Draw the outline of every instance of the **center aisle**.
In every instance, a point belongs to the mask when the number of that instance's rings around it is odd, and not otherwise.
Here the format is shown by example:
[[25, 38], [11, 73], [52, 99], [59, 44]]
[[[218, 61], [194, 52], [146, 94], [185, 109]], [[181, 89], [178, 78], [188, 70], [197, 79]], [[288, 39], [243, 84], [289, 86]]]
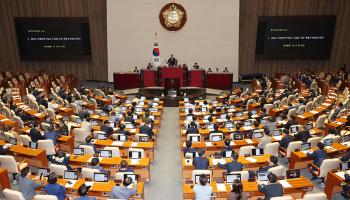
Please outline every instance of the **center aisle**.
[[179, 107], [164, 107], [160, 131], [160, 136], [158, 137], [157, 146], [155, 150], [155, 160], [151, 167], [151, 179], [150, 183], [145, 185], [145, 200], [178, 200], [182, 199], [181, 167], [180, 151], [179, 142], [180, 144], [179, 130]]

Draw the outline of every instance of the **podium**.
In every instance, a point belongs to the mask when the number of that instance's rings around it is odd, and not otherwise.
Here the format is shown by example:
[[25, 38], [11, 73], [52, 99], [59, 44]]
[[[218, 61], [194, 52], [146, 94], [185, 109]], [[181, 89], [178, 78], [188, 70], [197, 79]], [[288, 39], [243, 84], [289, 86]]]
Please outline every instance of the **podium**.
[[143, 69], [145, 70], [141, 70], [141, 80], [143, 81], [141, 81], [143, 85], [143, 87], [153, 87], [159, 85], [157, 84], [158, 80], [158, 74], [156, 70], [151, 70]]
[[198, 87], [202, 88], [204, 85], [205, 70], [190, 70], [188, 74], [188, 86], [191, 87]]
[[140, 74], [138, 73], [131, 72], [128, 72], [124, 73], [115, 73], [113, 74], [114, 82], [114, 88], [117, 90], [122, 90], [126, 89], [139, 88], [141, 84], [140, 78]]
[[162, 76], [161, 74], [162, 80], [162, 86], [165, 86], [165, 80], [166, 78], [175, 79], [177, 78], [179, 81], [180, 88], [184, 86], [184, 74], [185, 68], [181, 67], [162, 67], [161, 70]]
[[207, 86], [205, 87], [209, 88], [223, 90], [231, 90], [232, 88], [232, 84], [233, 74], [231, 73], [207, 73]]

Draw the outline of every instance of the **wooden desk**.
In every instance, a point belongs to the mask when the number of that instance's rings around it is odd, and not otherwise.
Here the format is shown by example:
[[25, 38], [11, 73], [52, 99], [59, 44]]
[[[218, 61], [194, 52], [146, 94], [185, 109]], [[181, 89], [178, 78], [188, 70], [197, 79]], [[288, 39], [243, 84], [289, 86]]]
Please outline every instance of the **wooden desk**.
[[325, 184], [324, 192], [325, 192], [329, 200], [333, 199], [332, 198], [333, 193], [336, 193], [342, 191], [341, 183], [344, 182], [344, 179], [341, 177], [335, 174], [335, 172], [328, 172], [327, 177]]
[[74, 137], [72, 136], [66, 136], [62, 135], [58, 138], [58, 142], [60, 145], [60, 150], [70, 153], [72, 153], [74, 148]]
[[[307, 157], [307, 156], [304, 152], [300, 151], [295, 151], [291, 152], [289, 167], [289, 169], [300, 169], [307, 168], [307, 165], [313, 161]], [[350, 147], [342, 144], [340, 143], [334, 143], [331, 147], [335, 148], [337, 150], [330, 150], [325, 147], [325, 149], [328, 155], [332, 155], [342, 153], [349, 149]], [[317, 150], [317, 148], [313, 148], [313, 150]]]
[[5, 116], [4, 115], [0, 115], [0, 124], [7, 127], [11, 126], [15, 126], [17, 123], [16, 121], [13, 121], [9, 119]]
[[[295, 198], [296, 194], [294, 193], [300, 193], [301, 197], [302, 196], [308, 191], [306, 190], [312, 190], [313, 186], [312, 182], [306, 178], [304, 177], [300, 177], [302, 178], [293, 179], [289, 179], [285, 180], [293, 187], [289, 188], [284, 188], [284, 194], [288, 194], [294, 196]], [[263, 197], [264, 195], [265, 194], [259, 192], [258, 189], [258, 183], [254, 182], [242, 181], [243, 188], [243, 192], [248, 192], [251, 197]], [[214, 197], [223, 199], [227, 198], [228, 193], [231, 191], [231, 184], [225, 184], [224, 182], [226, 190], [222, 191], [219, 191], [217, 182], [213, 182], [209, 184], [212, 187], [213, 191], [213, 195]], [[186, 200], [191, 200], [195, 198], [195, 195], [193, 191], [193, 184], [183, 184], [183, 199]]]
[[3, 168], [0, 168], [0, 189], [2, 190], [7, 189], [5, 188], [11, 189], [11, 185], [9, 181], [8, 174], [8, 173], [7, 169]]
[[14, 153], [14, 157], [15, 157], [17, 161], [21, 161], [26, 160], [27, 163], [32, 166], [41, 167], [48, 167], [48, 161], [47, 159], [45, 150], [39, 149], [35, 149], [27, 148], [21, 145], [15, 145], [11, 147], [10, 146], [10, 151]]

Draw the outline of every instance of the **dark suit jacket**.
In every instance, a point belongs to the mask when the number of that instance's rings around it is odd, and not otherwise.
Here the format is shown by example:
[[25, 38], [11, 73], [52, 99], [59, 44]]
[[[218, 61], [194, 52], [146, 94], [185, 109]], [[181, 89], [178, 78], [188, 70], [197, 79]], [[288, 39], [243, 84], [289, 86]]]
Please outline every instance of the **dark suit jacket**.
[[153, 130], [151, 130], [153, 129], [147, 126], [148, 125], [144, 125], [140, 127], [140, 133], [147, 134], [151, 139], [154, 134]]
[[230, 162], [225, 164], [220, 164], [219, 162], [218, 166], [223, 169], [226, 169], [227, 170], [227, 174], [228, 173], [235, 171], [241, 171], [243, 169], [243, 165], [239, 162], [235, 161]]
[[349, 161], [350, 157], [350, 152], [348, 153], [340, 159], [342, 162], [346, 162]]
[[33, 128], [32, 128], [29, 133], [29, 137], [30, 136], [32, 141], [35, 142], [37, 142], [39, 140], [45, 139], [37, 129]]
[[112, 128], [108, 126], [104, 125], [102, 126], [101, 126], [100, 130], [106, 133], [107, 135], [108, 138], [113, 132], [113, 128]]
[[209, 160], [207, 158], [203, 157], [195, 157], [193, 160], [193, 165], [195, 169], [201, 170], [205, 170], [209, 168]]
[[135, 120], [130, 116], [127, 116], [124, 120], [125, 122], [129, 122], [134, 125], [135, 124]]
[[187, 148], [187, 147], [183, 149], [184, 155], [185, 157], [186, 153], [192, 153], [197, 151], [195, 149], [190, 147], [191, 148]]
[[295, 135], [294, 137], [296, 138], [293, 140], [298, 141], [302, 141], [303, 143], [307, 143], [307, 141], [310, 137], [311, 138], [310, 132], [306, 130], [302, 131], [301, 131], [296, 134]]
[[48, 195], [52, 195], [57, 196], [58, 200], [65, 200], [66, 196], [66, 190], [64, 186], [57, 184], [47, 184], [45, 187], [45, 189]]
[[269, 200], [273, 197], [276, 197], [283, 196], [283, 188], [281, 184], [275, 183], [276, 184], [262, 185], [258, 185], [258, 190], [263, 193], [265, 194], [265, 200]]
[[280, 146], [283, 148], [287, 149], [288, 146], [290, 142], [292, 142], [294, 139], [295, 138], [291, 135], [286, 135], [285, 138], [284, 136], [280, 142]]
[[266, 172], [271, 168], [279, 166], [278, 164], [274, 165], [273, 163], [272, 165], [261, 167], [259, 168], [258, 172]]
[[199, 130], [197, 128], [193, 127], [189, 127], [186, 132], [186, 134], [197, 133], [199, 133]]
[[317, 150], [310, 154], [308, 152], [307, 157], [314, 160], [313, 163], [315, 165], [318, 167], [320, 167], [323, 161], [324, 160], [328, 158], [328, 156], [325, 150], [324, 150], [318, 149], [320, 150]]

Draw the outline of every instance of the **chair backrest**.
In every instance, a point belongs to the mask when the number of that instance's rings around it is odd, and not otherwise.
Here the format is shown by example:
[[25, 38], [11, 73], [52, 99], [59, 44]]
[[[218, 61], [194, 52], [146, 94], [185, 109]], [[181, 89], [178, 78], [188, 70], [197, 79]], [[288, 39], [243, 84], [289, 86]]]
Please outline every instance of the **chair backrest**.
[[305, 112], [308, 112], [312, 110], [312, 102], [308, 102], [305, 106]]
[[6, 141], [9, 141], [10, 138], [16, 138], [13, 133], [9, 132], [4, 132], [4, 134]]
[[84, 155], [94, 155], [96, 153], [93, 147], [88, 145], [80, 145], [79, 148], [83, 148], [84, 150]]
[[305, 105], [301, 105], [298, 109], [297, 114], [301, 115], [304, 114], [305, 110]]
[[22, 193], [18, 191], [12, 190], [7, 188], [3, 190], [3, 193], [6, 200], [25, 200], [25, 199]]
[[58, 200], [57, 196], [53, 195], [36, 195], [35, 197], [34, 195], [34, 200]]
[[269, 112], [272, 107], [273, 109], [273, 104], [266, 104], [262, 107], [266, 109], [266, 114], [269, 115]]
[[287, 148], [287, 153], [286, 157], [289, 158], [290, 158], [291, 152], [297, 149], [299, 149], [300, 151], [302, 143], [301, 141], [293, 141], [295, 142], [290, 142]]
[[101, 172], [97, 169], [92, 169], [83, 167], [81, 172], [82, 174], [82, 178], [83, 178], [87, 179], [92, 180], [94, 176], [94, 173], [98, 173]]
[[327, 195], [324, 193], [311, 193], [309, 194], [305, 194], [303, 198], [303, 200], [327, 200]]
[[22, 129], [24, 127], [24, 123], [20, 117], [16, 116], [15, 115], [14, 119], [17, 123], [18, 127]]
[[72, 108], [74, 114], [78, 114], [79, 110], [78, 112], [78, 107], [75, 103], [71, 103], [70, 105]]
[[285, 170], [283, 166], [278, 166], [268, 169], [268, 171], [276, 175], [277, 177], [281, 177], [283, 175], [284, 171]]
[[55, 172], [59, 177], [63, 177], [64, 175], [64, 171], [68, 169], [67, 168], [65, 165], [49, 164], [50, 173], [51, 172]]
[[200, 175], [202, 174], [209, 175], [210, 177], [210, 181], [212, 178], [211, 171], [209, 170], [193, 170], [192, 173], [192, 180], [194, 184], [195, 182], [196, 175]]
[[288, 115], [287, 116], [289, 121], [293, 116], [295, 116], [297, 114], [297, 110], [294, 108], [293, 108], [288, 111]]
[[13, 156], [5, 155], [0, 155], [0, 167], [2, 168], [6, 168], [9, 173], [19, 173], [18, 167], [16, 166], [18, 166], [16, 161], [14, 157]]
[[264, 153], [267, 154], [273, 155], [274, 156], [278, 156], [278, 152], [280, 144], [277, 142], [273, 142], [275, 143], [270, 143], [266, 145], [265, 145], [264, 149]]
[[239, 154], [240, 156], [249, 155], [251, 156], [252, 154], [252, 149], [255, 149], [255, 146], [242, 146], [239, 151]]
[[46, 151], [46, 155], [52, 155], [56, 154], [55, 147], [55, 145], [54, 145], [52, 140], [48, 139], [44, 140], [39, 140], [38, 143], [38, 149], [42, 149]]
[[50, 109], [46, 109], [47, 113], [49, 116], [51, 120], [55, 120], [55, 112], [54, 111]]
[[111, 150], [112, 152], [112, 157], [120, 157], [120, 151], [119, 147], [105, 147], [102, 149], [107, 150]]
[[19, 135], [19, 139], [22, 141], [23, 145], [28, 146], [29, 146], [29, 142], [31, 141], [31, 137], [27, 135], [21, 134], [23, 135]]
[[341, 162], [338, 158], [335, 158], [331, 159], [327, 159], [323, 160], [323, 161], [320, 167], [320, 173], [319, 177], [324, 178], [326, 178], [329, 171], [336, 170], [334, 169], [339, 169], [339, 163]]
[[323, 115], [319, 116], [316, 122], [316, 128], [321, 128], [321, 129], [325, 128], [325, 122], [327, 118], [327, 115]]
[[314, 147], [316, 147], [318, 142], [322, 141], [321, 140], [321, 138], [319, 137], [312, 137], [308, 139], [307, 143], [310, 143], [311, 144], [311, 148]]
[[87, 136], [88, 136], [92, 133], [91, 132], [81, 128], [75, 128], [74, 131], [74, 140], [77, 142], [84, 143]]

